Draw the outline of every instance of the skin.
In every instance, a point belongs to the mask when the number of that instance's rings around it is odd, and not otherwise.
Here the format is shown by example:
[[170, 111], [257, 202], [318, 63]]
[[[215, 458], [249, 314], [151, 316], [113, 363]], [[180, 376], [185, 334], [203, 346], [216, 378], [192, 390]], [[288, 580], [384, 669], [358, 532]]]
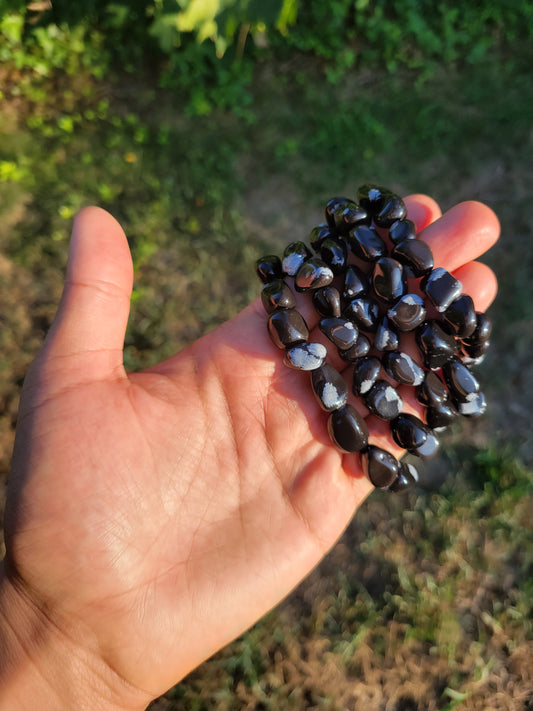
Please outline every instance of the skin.
[[[121, 359], [134, 271], [124, 231], [109, 214], [98, 208], [85, 208], [75, 219], [64, 292], [55, 322], [24, 382], [5, 518], [6, 555], [0, 575], [0, 709], [30, 709], [39, 697], [41, 709], [141, 709], [256, 621], [284, 597], [332, 547], [372, 487], [362, 473], [358, 454], [343, 454], [332, 447], [326, 429], [326, 419], [310, 389], [308, 375], [289, 370], [267, 335], [265, 314], [259, 299], [230, 321], [166, 361], [142, 373], [126, 373]], [[488, 308], [496, 293], [496, 279], [488, 267], [474, 261], [498, 239], [499, 223], [490, 209], [477, 202], [462, 203], [441, 216], [439, 206], [428, 196], [416, 195], [406, 198], [409, 214], [433, 249], [436, 265], [454, 270], [480, 311]], [[372, 442], [399, 453], [382, 422], [368, 416]], [[314, 340], [322, 339], [308, 305], [299, 297]], [[418, 404], [406, 398], [406, 409], [421, 414]]]

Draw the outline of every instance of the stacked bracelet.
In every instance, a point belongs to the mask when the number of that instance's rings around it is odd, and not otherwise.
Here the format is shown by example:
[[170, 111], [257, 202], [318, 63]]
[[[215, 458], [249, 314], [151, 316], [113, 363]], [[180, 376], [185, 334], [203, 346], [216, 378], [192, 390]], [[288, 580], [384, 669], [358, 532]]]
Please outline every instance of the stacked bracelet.
[[[284, 351], [284, 363], [291, 368], [311, 372], [311, 386], [321, 407], [329, 413], [327, 425], [332, 442], [343, 452], [360, 452], [364, 471], [375, 487], [401, 492], [419, 479], [415, 466], [370, 443], [366, 421], [348, 401], [348, 387], [343, 376], [326, 362], [327, 350], [321, 343], [309, 342], [309, 329], [302, 315], [295, 309], [296, 299], [287, 281], [291, 280], [296, 292], [309, 293], [320, 319], [319, 326], [345, 362], [352, 364], [352, 390], [373, 415], [389, 422], [393, 439], [399, 447], [424, 459], [434, 456], [440, 443], [437, 436], [459, 415], [475, 418], [486, 410], [486, 400], [470, 367], [480, 363], [488, 350], [492, 324], [485, 314], [476, 312], [471, 297], [462, 293], [462, 284], [444, 268], [435, 267], [430, 247], [418, 238], [402, 199], [388, 190], [371, 184], [359, 187], [357, 201], [335, 197], [326, 204], [326, 222], [312, 229], [308, 245], [302, 241], [289, 243], [282, 256], [268, 255], [256, 261], [257, 273], [263, 283], [261, 298], [268, 316], [268, 330], [275, 345]], [[418, 401], [425, 407], [425, 421], [403, 410], [403, 401], [392, 382], [413, 387]], [[420, 364], [400, 349], [401, 336], [413, 332], [420, 354]]]

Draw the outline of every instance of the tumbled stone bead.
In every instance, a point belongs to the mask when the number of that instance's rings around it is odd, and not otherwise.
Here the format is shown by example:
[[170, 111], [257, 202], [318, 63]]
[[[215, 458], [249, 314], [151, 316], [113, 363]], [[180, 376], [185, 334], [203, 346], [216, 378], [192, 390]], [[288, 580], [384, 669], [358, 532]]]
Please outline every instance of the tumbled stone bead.
[[256, 265], [256, 270], [257, 274], [263, 283], [267, 283], [274, 280], [283, 278], [282, 266], [280, 258], [275, 255], [266, 255], [257, 260]]
[[361, 458], [363, 470], [365, 474], [376, 488], [389, 488], [397, 478], [400, 466], [398, 460], [389, 452], [374, 445], [369, 445], [366, 451]]
[[377, 380], [370, 390], [367, 394], [365, 400], [365, 404], [371, 413], [385, 420], [391, 420], [398, 416], [401, 411], [403, 406], [403, 402], [396, 390], [389, 382], [382, 380]]
[[388, 374], [399, 383], [414, 386], [418, 386], [424, 381], [425, 375], [425, 371], [406, 353], [395, 350], [395, 351], [385, 353], [382, 359], [383, 366]]
[[486, 399], [483, 393], [481, 392], [476, 393], [473, 399], [465, 402], [453, 401], [460, 415], [468, 417], [477, 417], [482, 415], [486, 411], [487, 405]]
[[456, 299], [461, 295], [462, 285], [456, 278], [445, 269], [441, 267], [437, 267], [421, 280], [420, 287], [435, 307], [440, 313], [444, 312], [452, 303]]
[[457, 344], [454, 336], [448, 333], [441, 327], [437, 321], [428, 320], [417, 329], [415, 336], [418, 347], [424, 359], [424, 363], [427, 368], [434, 370], [441, 368], [457, 351]]
[[416, 228], [414, 222], [408, 219], [402, 219], [404, 220], [399, 220], [392, 224], [389, 229], [389, 238], [394, 245], [398, 244], [406, 240], [411, 240], [416, 239]]
[[330, 413], [328, 420], [328, 432], [334, 444], [340, 449], [345, 452], [357, 452], [363, 450], [367, 447], [369, 434], [367, 425], [364, 419], [353, 406], [348, 404]]
[[282, 310], [277, 310], [271, 314], [268, 320], [268, 329], [272, 340], [278, 348], [285, 348], [307, 340], [309, 335], [308, 327], [300, 313], [294, 309], [284, 309]]
[[480, 365], [485, 359], [485, 354], [478, 357], [473, 357], [469, 356], [462, 352], [459, 355], [463, 363], [471, 368]]
[[354, 364], [352, 389], [354, 394], [359, 396], [367, 394], [378, 380], [381, 368], [381, 361], [375, 356], [366, 356], [358, 359]]
[[407, 214], [407, 209], [402, 199], [396, 195], [391, 195], [389, 198], [385, 199], [383, 205], [378, 213], [374, 215], [374, 220], [377, 226], [383, 228], [390, 228], [397, 220], [401, 220], [405, 218]]
[[311, 257], [311, 252], [303, 241], [297, 241], [291, 243], [285, 248], [282, 261], [282, 269], [285, 274], [294, 277], [307, 258]]
[[428, 430], [427, 438], [423, 445], [416, 449], [410, 450], [409, 451], [419, 457], [423, 459], [429, 459], [435, 455], [439, 448], [440, 444], [439, 440], [434, 432], [430, 430]]
[[387, 304], [392, 304], [405, 294], [407, 287], [402, 265], [396, 260], [389, 257], [383, 257], [376, 261], [373, 272], [372, 279], [372, 284], [375, 295]]
[[347, 254], [347, 247], [345, 242], [339, 239], [329, 238], [323, 241], [320, 248], [320, 256], [323, 262], [327, 264], [335, 275], [339, 275], [343, 273], [346, 266]]
[[311, 247], [314, 251], [318, 251], [323, 241], [329, 238], [335, 238], [336, 232], [329, 225], [325, 224], [320, 224], [312, 229], [309, 236], [308, 240]]
[[417, 471], [413, 464], [401, 461], [400, 460], [398, 476], [388, 488], [391, 491], [397, 493], [405, 490], [411, 487], [419, 481], [419, 476]]
[[334, 221], [335, 227], [341, 235], [345, 235], [352, 229], [359, 224], [366, 223], [371, 221], [365, 209], [352, 202], [338, 207], [337, 208], [334, 213]]
[[466, 294], [462, 294], [450, 304], [450, 306], [444, 311], [443, 316], [444, 321], [452, 328], [456, 337], [461, 338], [466, 338], [472, 335], [476, 329], [477, 319], [474, 304], [472, 298]]
[[284, 363], [289, 367], [298, 370], [307, 371], [314, 370], [322, 366], [327, 355], [327, 349], [323, 344], [310, 342], [311, 343], [301, 343], [287, 349], [284, 354]]
[[312, 291], [312, 302], [317, 312], [324, 317], [340, 317], [341, 313], [341, 300], [339, 290], [332, 286], [328, 286]]
[[326, 206], [325, 213], [326, 218], [328, 225], [334, 228], [335, 226], [335, 220], [334, 213], [342, 205], [346, 206], [354, 202], [350, 199], [345, 197], [334, 197], [329, 200]]
[[481, 312], [476, 312], [476, 327], [473, 333], [465, 343], [471, 345], [488, 341], [491, 335], [492, 329], [492, 321], [487, 315]]
[[422, 446], [426, 442], [429, 432], [428, 428], [417, 416], [407, 413], [401, 413], [391, 421], [390, 425], [391, 433], [396, 444], [400, 447], [410, 451], [415, 450]]
[[266, 312], [270, 314], [278, 308], [282, 308], [287, 309], [295, 307], [296, 303], [294, 295], [292, 291], [286, 283], [281, 279], [277, 279], [268, 283], [262, 288], [261, 295], [262, 302]]
[[345, 274], [342, 296], [345, 302], [358, 298], [367, 294], [369, 287], [368, 277], [356, 265], [348, 265]]
[[359, 187], [357, 195], [358, 204], [373, 215], [380, 211], [386, 199], [391, 196], [390, 190], [373, 184], [366, 184]]
[[348, 362], [353, 362], [359, 358], [365, 356], [369, 353], [371, 346], [370, 340], [363, 334], [359, 333], [357, 340], [349, 349], [345, 350], [338, 349], [338, 353], [342, 359]]
[[488, 340], [486, 341], [482, 341], [478, 343], [471, 343], [463, 342], [461, 346], [461, 350], [464, 355], [469, 359], [473, 360], [477, 363], [479, 363], [481, 358], [483, 358], [488, 351], [490, 347], [490, 341]]
[[415, 277], [421, 277], [429, 273], [434, 268], [434, 261], [431, 249], [427, 243], [421, 240], [415, 239], [408, 239], [397, 244], [391, 253], [391, 257], [406, 266], [409, 267]]
[[424, 380], [416, 390], [416, 397], [419, 402], [429, 407], [445, 402], [448, 398], [448, 391], [445, 385], [436, 373], [429, 371], [425, 373]]
[[399, 331], [404, 332], [412, 331], [423, 323], [426, 317], [426, 310], [424, 305], [424, 301], [418, 294], [405, 294], [388, 310], [387, 315], [393, 324]]
[[340, 373], [330, 365], [326, 363], [320, 367], [312, 371], [311, 377], [312, 387], [321, 408], [327, 411], [332, 411], [342, 407], [346, 404], [348, 396], [348, 388], [344, 379]]
[[364, 261], [371, 262], [375, 261], [381, 257], [386, 256], [387, 252], [386, 244], [374, 228], [364, 225], [354, 229], [348, 233], [348, 241], [351, 249], [354, 255]]
[[296, 274], [294, 283], [296, 290], [302, 292], [324, 287], [329, 285], [333, 281], [334, 275], [330, 267], [321, 260], [316, 257], [312, 257], [303, 263]]
[[374, 347], [380, 351], [391, 351], [396, 350], [399, 346], [399, 337], [386, 316], [378, 324], [374, 339]]
[[351, 321], [341, 318], [330, 317], [322, 319], [319, 323], [319, 329], [341, 350], [346, 350], [356, 343], [358, 336], [358, 329]]
[[451, 395], [455, 400], [462, 401], [471, 401], [479, 391], [480, 387], [478, 382], [474, 375], [470, 372], [469, 368], [456, 357], [454, 357], [444, 364], [442, 368], [443, 375]]
[[450, 425], [458, 416], [458, 411], [450, 400], [446, 400], [440, 403], [436, 403], [426, 408], [426, 420], [428, 425], [432, 430], [439, 431]]
[[376, 331], [380, 316], [378, 304], [374, 300], [369, 297], [361, 297], [348, 302], [343, 312], [343, 316], [348, 319], [353, 321], [360, 329], [371, 332]]

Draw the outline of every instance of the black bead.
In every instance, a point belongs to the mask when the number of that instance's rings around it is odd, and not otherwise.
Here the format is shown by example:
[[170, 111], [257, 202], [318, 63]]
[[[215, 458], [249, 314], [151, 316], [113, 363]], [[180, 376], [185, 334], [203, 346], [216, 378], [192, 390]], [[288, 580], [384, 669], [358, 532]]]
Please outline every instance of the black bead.
[[378, 325], [374, 339], [374, 347], [380, 351], [393, 351], [398, 349], [399, 345], [399, 336], [393, 328], [387, 317], [384, 317]]
[[477, 319], [474, 304], [472, 298], [466, 294], [462, 294], [450, 304], [450, 306], [444, 311], [443, 316], [444, 321], [451, 327], [456, 337], [461, 338], [468, 338], [474, 333], [477, 323]]
[[389, 238], [394, 245], [398, 244], [403, 241], [416, 239], [416, 228], [414, 222], [408, 219], [402, 219], [404, 220], [399, 220], [392, 224], [389, 229]]
[[374, 228], [364, 225], [354, 228], [348, 235], [348, 241], [351, 249], [354, 255], [364, 261], [372, 262], [382, 257], [387, 255], [387, 248], [385, 242], [375, 230]]
[[408, 450], [413, 454], [423, 459], [429, 459], [433, 457], [437, 452], [440, 445], [439, 440], [434, 432], [430, 430], [428, 430], [427, 438], [423, 445], [416, 449]]
[[332, 412], [328, 419], [328, 429], [331, 439], [338, 448], [346, 452], [355, 452], [363, 450], [367, 447], [369, 434], [367, 425], [364, 419], [353, 406], [348, 404], [343, 407]]
[[291, 347], [286, 350], [284, 354], [284, 364], [294, 369], [306, 371], [313, 370], [322, 366], [327, 355], [327, 349], [321, 343], [306, 343], [304, 342]]
[[424, 380], [416, 390], [416, 397], [419, 402], [427, 406], [434, 406], [444, 402], [448, 399], [448, 391], [445, 385], [436, 373], [429, 371], [425, 373]]
[[347, 247], [345, 242], [339, 239], [329, 238], [323, 241], [320, 247], [320, 257], [331, 269], [335, 276], [343, 273], [346, 266], [347, 254]]
[[408, 413], [400, 413], [397, 417], [392, 420], [390, 424], [391, 433], [396, 444], [400, 447], [410, 451], [415, 450], [422, 446], [426, 442], [429, 432], [428, 427], [417, 417]]
[[322, 409], [328, 411], [332, 411], [341, 408], [346, 404], [348, 396], [348, 388], [344, 379], [340, 373], [330, 365], [326, 363], [311, 372], [311, 377], [312, 387], [316, 397]]
[[365, 397], [365, 404], [371, 413], [385, 420], [391, 420], [398, 416], [401, 411], [403, 406], [403, 402], [396, 390], [389, 382], [382, 380], [377, 380]]
[[309, 236], [309, 243], [315, 252], [319, 250], [322, 242], [329, 238], [336, 238], [336, 232], [329, 225], [325, 224], [320, 224], [312, 229]]
[[426, 311], [423, 300], [418, 294], [405, 294], [388, 310], [387, 315], [395, 327], [402, 332], [408, 332], [414, 330], [423, 323], [426, 317]]
[[345, 301], [346, 302], [365, 295], [368, 293], [369, 285], [368, 278], [361, 269], [354, 265], [347, 265], [344, 281], [344, 286], [342, 296]]
[[440, 369], [457, 351], [457, 344], [454, 336], [446, 332], [437, 321], [428, 320], [417, 329], [415, 336], [417, 344], [424, 359], [424, 363], [426, 367], [432, 370]]
[[378, 304], [374, 300], [369, 297], [360, 297], [349, 302], [346, 306], [343, 312], [343, 316], [348, 319], [353, 321], [360, 329], [371, 332], [376, 331], [380, 316]]
[[334, 286], [328, 286], [312, 291], [312, 300], [314, 307], [319, 314], [324, 317], [340, 317], [341, 313], [341, 300], [339, 292]]
[[309, 332], [308, 327], [300, 313], [294, 309], [284, 309], [278, 310], [271, 314], [268, 320], [268, 329], [272, 340], [277, 347], [282, 348], [288, 347], [308, 340]]
[[256, 270], [257, 274], [263, 283], [267, 283], [274, 280], [279, 279], [283, 277], [282, 266], [280, 258], [275, 255], [266, 255], [257, 260], [256, 265]]
[[479, 391], [480, 388], [479, 383], [467, 366], [459, 359], [455, 357], [444, 364], [442, 368], [444, 378], [452, 397], [456, 400], [463, 402], [472, 400]]
[[488, 351], [490, 347], [490, 341], [489, 340], [485, 341], [480, 341], [479, 343], [475, 343], [463, 342], [461, 346], [461, 350], [464, 355], [469, 359], [479, 362], [485, 355]]
[[371, 346], [370, 340], [363, 334], [359, 333], [357, 340], [349, 349], [345, 350], [338, 349], [338, 353], [342, 359], [348, 362], [353, 362], [369, 353]]
[[429, 273], [434, 268], [434, 261], [431, 249], [427, 243], [421, 240], [415, 239], [408, 239], [398, 243], [391, 253], [391, 256], [399, 262], [409, 267], [415, 277], [420, 277]]
[[294, 283], [296, 290], [302, 292], [321, 288], [327, 286], [333, 281], [334, 275], [330, 267], [317, 257], [311, 257], [301, 265], [296, 274]]
[[355, 203], [352, 202], [345, 205], [342, 205], [337, 208], [334, 213], [334, 221], [335, 227], [341, 235], [345, 235], [352, 229], [359, 224], [368, 223], [370, 222], [370, 218], [365, 210]]
[[489, 340], [492, 332], [492, 320], [485, 314], [480, 312], [476, 312], [476, 326], [474, 331], [470, 337], [464, 339], [464, 343], [468, 345], [480, 344]]
[[437, 267], [422, 279], [420, 286], [421, 289], [440, 313], [444, 312], [452, 303], [456, 299], [461, 295], [462, 285], [457, 279], [444, 268]]
[[418, 472], [414, 466], [410, 463], [400, 461], [398, 475], [392, 484], [388, 487], [390, 491], [397, 493], [405, 490], [411, 487], [418, 482], [419, 478]]
[[390, 228], [397, 220], [401, 220], [405, 218], [407, 214], [407, 209], [402, 199], [396, 195], [392, 195], [387, 199], [385, 199], [383, 205], [378, 213], [374, 216], [374, 220], [377, 226], [383, 228]]
[[374, 445], [369, 445], [367, 450], [362, 456], [362, 464], [364, 472], [374, 486], [378, 488], [387, 488], [391, 486], [398, 476], [400, 465], [397, 459], [389, 452]]
[[383, 365], [386, 371], [393, 379], [402, 384], [417, 386], [423, 382], [425, 375], [425, 371], [406, 353], [395, 351], [385, 353], [382, 359]]
[[335, 222], [334, 213], [339, 207], [343, 205], [345, 206], [350, 204], [353, 202], [351, 199], [343, 197], [334, 197], [329, 200], [326, 206], [325, 213], [326, 218], [328, 225], [334, 228], [335, 226]]
[[358, 337], [358, 329], [351, 321], [341, 318], [330, 317], [322, 319], [319, 323], [319, 329], [341, 350], [346, 350], [353, 346], [356, 342]]
[[302, 265], [312, 254], [304, 242], [300, 241], [296, 241], [289, 244], [284, 250], [282, 262], [282, 269], [285, 274], [289, 276], [295, 276]]
[[285, 282], [281, 279], [277, 279], [268, 283], [262, 288], [261, 295], [262, 302], [266, 312], [270, 314], [278, 308], [286, 308], [284, 309], [294, 308], [296, 304], [294, 294]]
[[381, 210], [384, 204], [385, 200], [391, 196], [391, 191], [385, 188], [371, 184], [366, 184], [358, 188], [357, 195], [358, 204], [365, 209], [369, 214], [374, 215]]
[[379, 376], [381, 368], [381, 361], [375, 356], [366, 356], [360, 358], [354, 362], [353, 379], [352, 389], [354, 394], [359, 396], [367, 394], [376, 382]]
[[372, 279], [373, 290], [377, 297], [387, 304], [392, 304], [405, 294], [407, 287], [406, 280], [401, 263], [389, 257], [383, 257], [376, 261], [373, 272]]
[[486, 411], [487, 405], [486, 399], [483, 393], [480, 390], [471, 400], [464, 402], [454, 401], [458, 411], [462, 415], [468, 417], [477, 417], [482, 415]]
[[426, 413], [426, 420], [429, 427], [434, 430], [439, 430], [448, 426], [458, 417], [458, 411], [450, 400], [446, 400], [439, 403], [435, 403], [427, 408]]

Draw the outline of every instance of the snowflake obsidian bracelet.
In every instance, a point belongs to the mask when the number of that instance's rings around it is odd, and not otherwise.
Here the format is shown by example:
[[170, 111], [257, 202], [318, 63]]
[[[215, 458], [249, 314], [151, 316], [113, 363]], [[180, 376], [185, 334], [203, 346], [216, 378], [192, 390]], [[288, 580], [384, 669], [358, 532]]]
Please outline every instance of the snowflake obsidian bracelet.
[[[348, 401], [349, 391], [345, 377], [326, 361], [328, 351], [322, 343], [309, 342], [309, 329], [302, 315], [295, 309], [296, 301], [289, 282], [297, 292], [308, 293], [320, 318], [319, 327], [349, 367], [352, 391], [373, 415], [389, 422], [392, 438], [399, 447], [424, 459], [434, 456], [439, 446], [438, 435], [460, 415], [471, 417], [482, 415], [487, 403], [471, 367], [481, 363], [490, 344], [491, 322], [485, 314], [476, 311], [471, 297], [462, 293], [462, 284], [444, 268], [435, 267], [430, 247], [417, 236], [402, 199], [387, 189], [367, 184], [358, 189], [357, 202], [343, 197], [330, 199], [325, 208], [326, 222], [311, 230], [308, 245], [302, 241], [289, 243], [282, 256], [268, 255], [256, 261], [257, 273], [263, 283], [261, 298], [268, 316], [268, 330], [275, 345], [284, 350], [284, 363], [295, 370], [310, 371], [312, 388], [321, 407], [328, 413], [327, 427], [332, 441], [342, 452], [360, 452], [363, 469], [375, 487], [401, 492], [419, 479], [415, 467], [370, 442], [366, 421]], [[396, 386], [413, 386], [417, 401], [424, 406], [424, 420], [403, 411], [403, 402]], [[400, 349], [403, 334], [413, 333], [420, 355], [416, 360]]]

